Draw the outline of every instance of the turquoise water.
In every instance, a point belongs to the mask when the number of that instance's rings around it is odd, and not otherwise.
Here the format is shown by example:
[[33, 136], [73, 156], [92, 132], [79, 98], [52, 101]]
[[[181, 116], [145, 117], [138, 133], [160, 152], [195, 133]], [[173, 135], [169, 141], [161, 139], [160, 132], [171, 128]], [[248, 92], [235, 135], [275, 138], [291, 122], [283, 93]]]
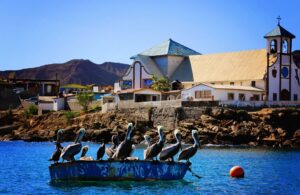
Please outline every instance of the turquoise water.
[[[11, 194], [117, 194], [211, 194], [300, 194], [300, 151], [276, 151], [261, 149], [201, 149], [192, 160], [192, 170], [202, 176], [202, 179], [195, 178], [188, 171], [183, 180], [167, 182], [158, 181], [144, 182], [81, 182], [69, 184], [52, 185], [49, 183], [48, 160], [54, 149], [53, 143], [0, 142], [0, 193]], [[233, 179], [228, 176], [228, 172], [233, 165], [241, 165], [245, 170], [245, 178], [239, 179]], [[98, 145], [91, 143], [84, 143], [91, 147], [87, 155], [95, 156]], [[140, 148], [135, 151], [134, 155], [141, 157], [144, 150]]]

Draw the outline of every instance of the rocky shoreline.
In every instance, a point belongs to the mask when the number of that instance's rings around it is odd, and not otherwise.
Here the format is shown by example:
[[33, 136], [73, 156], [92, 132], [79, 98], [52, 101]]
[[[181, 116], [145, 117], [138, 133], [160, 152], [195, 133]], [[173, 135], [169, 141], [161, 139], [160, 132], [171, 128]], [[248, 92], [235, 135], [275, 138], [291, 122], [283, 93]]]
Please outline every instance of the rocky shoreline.
[[191, 129], [197, 129], [200, 136], [201, 144], [205, 144], [242, 146], [264, 146], [276, 148], [300, 148], [300, 110], [292, 108], [270, 108], [252, 112], [227, 108], [191, 107], [183, 107], [181, 108], [156, 108], [120, 110], [103, 114], [99, 112], [82, 113], [78, 116], [68, 121], [65, 119], [65, 111], [53, 112], [28, 118], [25, 117], [22, 109], [16, 109], [11, 112], [5, 111], [0, 111], [0, 141], [11, 140], [38, 141], [51, 141], [55, 140], [57, 129], [64, 129], [63, 141], [73, 141], [76, 133], [81, 126], [85, 127], [87, 131], [83, 140], [97, 142], [103, 139], [108, 143], [114, 134], [118, 134], [122, 140], [125, 134], [127, 122], [133, 122], [137, 125], [133, 138], [134, 143], [139, 143], [143, 142], [143, 135], [148, 134], [155, 142], [158, 138], [156, 128], [157, 124], [165, 127], [166, 143], [174, 143], [175, 139], [172, 131], [177, 128], [181, 131], [183, 138], [183, 142], [188, 144], [193, 142], [191, 135]]

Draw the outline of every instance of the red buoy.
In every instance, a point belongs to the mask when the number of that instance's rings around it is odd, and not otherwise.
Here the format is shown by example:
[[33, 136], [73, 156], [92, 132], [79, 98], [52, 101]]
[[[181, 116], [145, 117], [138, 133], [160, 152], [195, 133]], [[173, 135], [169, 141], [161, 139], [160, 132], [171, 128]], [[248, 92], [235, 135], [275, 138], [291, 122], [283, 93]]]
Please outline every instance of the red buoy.
[[242, 167], [238, 166], [235, 166], [231, 168], [230, 171], [230, 176], [235, 178], [239, 178], [244, 177], [244, 171]]

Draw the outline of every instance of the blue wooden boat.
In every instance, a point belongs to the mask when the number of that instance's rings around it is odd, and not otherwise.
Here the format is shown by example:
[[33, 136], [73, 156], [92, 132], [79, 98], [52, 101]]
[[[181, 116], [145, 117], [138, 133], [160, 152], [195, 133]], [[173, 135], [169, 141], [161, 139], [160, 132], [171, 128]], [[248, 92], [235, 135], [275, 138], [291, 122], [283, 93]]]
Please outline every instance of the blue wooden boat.
[[49, 166], [51, 181], [82, 180], [88, 181], [107, 180], [115, 181], [124, 180], [132, 180], [136, 181], [149, 180], [177, 180], [182, 179], [185, 175], [190, 165], [189, 163], [177, 162], [148, 161], [142, 160], [120, 161], [110, 161], [106, 160], [100, 161], [86, 161], [80, 160], [78, 161], [62, 163], [56, 163]]

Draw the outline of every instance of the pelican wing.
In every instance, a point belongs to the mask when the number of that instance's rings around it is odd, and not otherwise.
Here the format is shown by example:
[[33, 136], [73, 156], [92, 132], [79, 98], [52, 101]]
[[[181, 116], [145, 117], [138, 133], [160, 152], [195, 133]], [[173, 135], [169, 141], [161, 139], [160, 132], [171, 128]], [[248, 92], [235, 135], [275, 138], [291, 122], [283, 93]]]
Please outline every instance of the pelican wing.
[[158, 142], [151, 145], [151, 146], [146, 149], [145, 154], [145, 159], [151, 159], [155, 157], [162, 151], [163, 147], [164, 144], [162, 142]]
[[108, 158], [112, 158], [114, 154], [116, 151], [116, 150], [111, 147], [110, 148], [106, 148], [105, 151], [105, 152], [108, 157]]
[[101, 159], [102, 158], [103, 158], [105, 151], [105, 144], [103, 143], [99, 148], [97, 152], [97, 160]]
[[123, 159], [129, 157], [132, 151], [132, 142], [127, 140], [126, 140], [122, 142], [121, 142], [119, 146], [118, 146], [114, 155], [113, 154], [113, 158], [118, 159]]
[[195, 155], [197, 151], [197, 146], [196, 148], [194, 144], [193, 146], [188, 147], [182, 150], [180, 154], [179, 155], [178, 160], [187, 160], [194, 156]]
[[172, 145], [165, 148], [161, 151], [159, 158], [161, 160], [168, 160], [166, 159], [171, 158], [177, 154], [181, 146], [181, 144], [179, 143]]
[[74, 156], [78, 154], [79, 153], [80, 153], [82, 146], [82, 144], [81, 143], [78, 143], [69, 145], [65, 148], [64, 149], [64, 150], [61, 155], [61, 159], [62, 158], [66, 160], [70, 160], [74, 158]]

